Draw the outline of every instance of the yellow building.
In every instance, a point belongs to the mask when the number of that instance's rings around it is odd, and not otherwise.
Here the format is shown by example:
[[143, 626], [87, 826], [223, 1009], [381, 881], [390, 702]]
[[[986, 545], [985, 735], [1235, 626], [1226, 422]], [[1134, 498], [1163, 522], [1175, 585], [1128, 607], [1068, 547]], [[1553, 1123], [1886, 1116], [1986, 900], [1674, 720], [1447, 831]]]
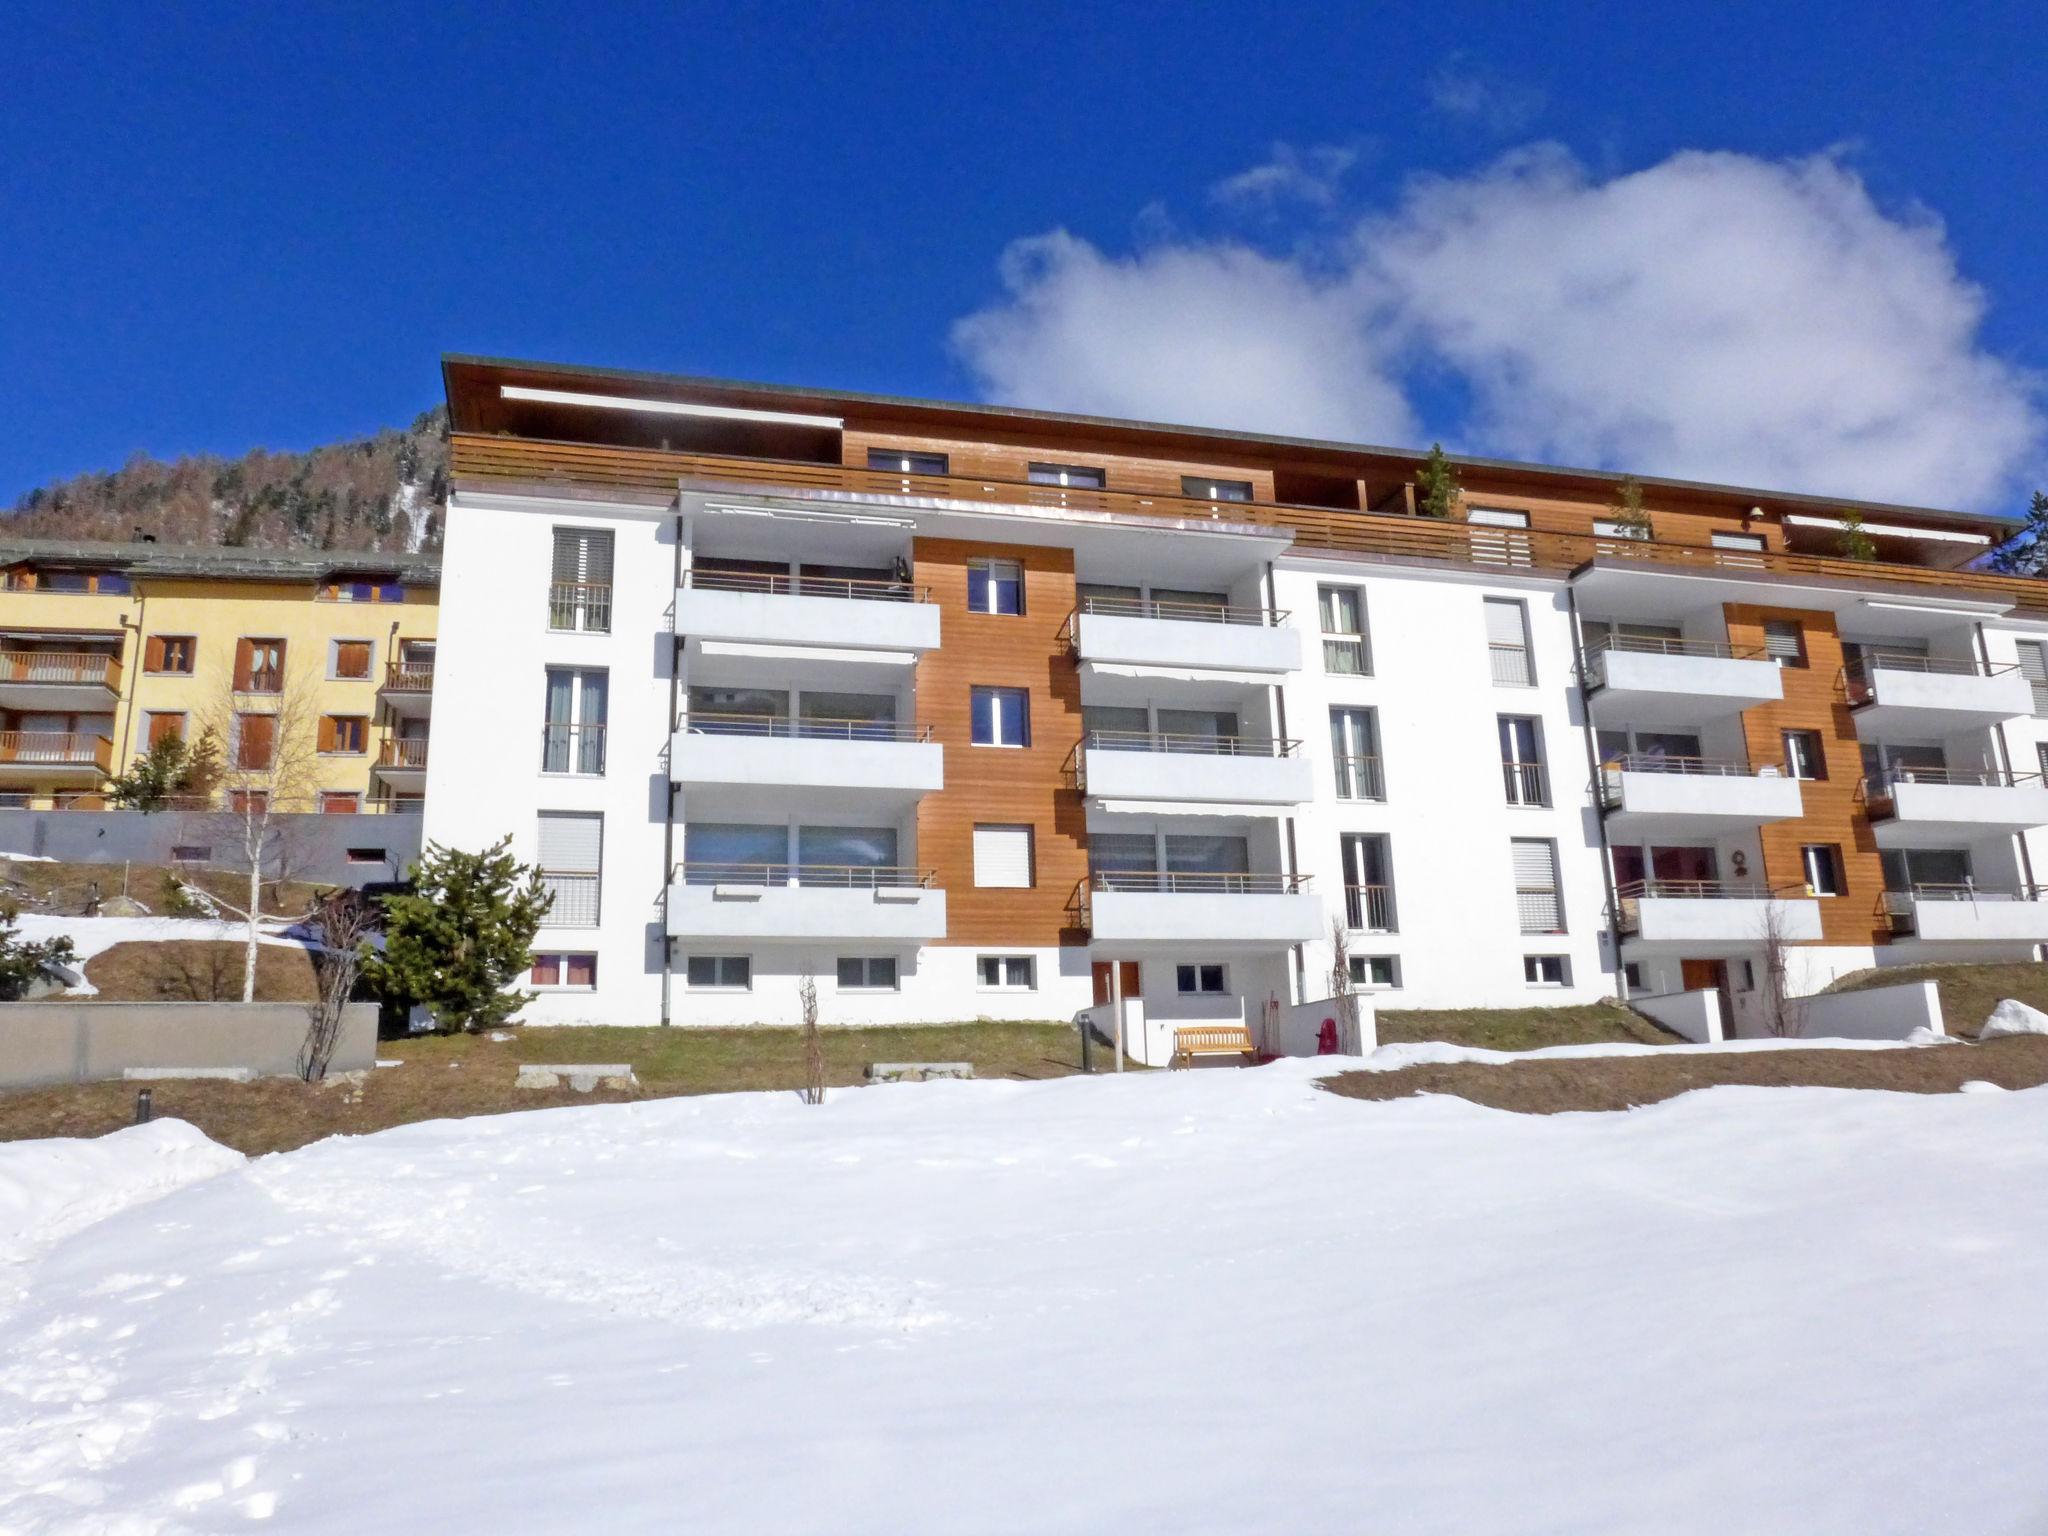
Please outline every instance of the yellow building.
[[255, 770], [277, 759], [280, 730], [303, 742], [289, 780], [278, 777], [280, 809], [343, 812], [418, 808], [424, 789], [439, 581], [439, 560], [432, 556], [184, 547], [137, 543], [0, 540], [0, 807], [98, 809], [106, 781], [166, 734], [193, 740], [212, 729], [225, 763]]

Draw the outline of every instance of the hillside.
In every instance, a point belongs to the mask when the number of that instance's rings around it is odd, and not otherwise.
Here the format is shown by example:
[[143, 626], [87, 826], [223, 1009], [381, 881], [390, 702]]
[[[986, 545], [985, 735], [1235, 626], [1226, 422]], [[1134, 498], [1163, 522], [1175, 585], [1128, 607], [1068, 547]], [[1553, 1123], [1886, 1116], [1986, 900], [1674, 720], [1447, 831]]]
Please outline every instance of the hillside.
[[440, 406], [417, 417], [408, 428], [293, 453], [256, 449], [236, 459], [194, 454], [163, 462], [140, 454], [113, 472], [85, 474], [28, 492], [0, 521], [0, 533], [21, 537], [127, 540], [145, 532], [166, 543], [272, 548], [437, 550], [447, 486], [446, 413]]

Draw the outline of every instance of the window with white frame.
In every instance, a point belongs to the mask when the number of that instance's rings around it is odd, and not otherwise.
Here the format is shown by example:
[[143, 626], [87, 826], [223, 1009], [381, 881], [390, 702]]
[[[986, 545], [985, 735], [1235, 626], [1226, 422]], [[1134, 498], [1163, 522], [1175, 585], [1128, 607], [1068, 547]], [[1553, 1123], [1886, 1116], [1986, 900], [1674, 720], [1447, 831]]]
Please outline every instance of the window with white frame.
[[1486, 639], [1488, 644], [1492, 682], [1498, 686], [1533, 687], [1535, 679], [1530, 650], [1526, 605], [1522, 600], [1490, 597], [1483, 600]]
[[1023, 584], [1021, 564], [1013, 559], [975, 559], [968, 562], [968, 607], [971, 612], [1002, 615], [1020, 615], [1023, 611]]
[[1808, 893], [1816, 897], [1837, 897], [1843, 894], [1842, 867], [1839, 846], [1831, 845], [1803, 845], [1801, 851], [1802, 870]]
[[843, 991], [894, 991], [898, 985], [898, 962], [894, 956], [869, 956], [865, 957], [840, 957], [837, 962], [837, 987]]
[[686, 962], [686, 981], [689, 988], [703, 990], [745, 991], [751, 989], [751, 957], [744, 955], [691, 955]]
[[604, 774], [608, 711], [608, 672], [603, 669], [579, 669], [546, 667], [542, 772], [558, 774], [600, 775]]
[[535, 952], [529, 982], [537, 988], [564, 990], [594, 990], [596, 986], [597, 958], [593, 952]]
[[1506, 803], [1513, 806], [1542, 807], [1550, 804], [1541, 746], [1540, 722], [1535, 717], [1502, 715], [1497, 717], [1497, 729], [1501, 754]]
[[1318, 603], [1322, 629], [1325, 672], [1342, 675], [1370, 675], [1371, 660], [1368, 646], [1363, 593], [1360, 588], [1347, 586], [1323, 586], [1319, 588]]
[[1559, 894], [1555, 841], [1550, 839], [1518, 839], [1511, 840], [1511, 858], [1520, 932], [1541, 934], [1564, 932], [1564, 918]]
[[1034, 828], [1028, 824], [976, 824], [973, 829], [972, 842], [975, 886], [979, 888], [1030, 888], [1034, 882]]
[[1340, 862], [1344, 881], [1347, 927], [1353, 931], [1387, 933], [1397, 932], [1389, 839], [1386, 834], [1344, 834], [1340, 836]]
[[1176, 967], [1177, 991], [1184, 995], [1220, 995], [1228, 992], [1227, 966], [1221, 964], [1181, 964]]
[[971, 740], [974, 745], [1021, 748], [1029, 745], [1029, 710], [1027, 689], [1007, 687], [974, 687], [971, 691]]
[[1385, 800], [1385, 787], [1377, 733], [1376, 711], [1370, 708], [1333, 707], [1330, 712], [1331, 747], [1338, 799], [1380, 801]]
[[1569, 977], [1568, 957], [1561, 955], [1550, 954], [1546, 955], [1528, 955], [1524, 957], [1525, 981], [1531, 986], [1560, 987], [1568, 985]]
[[1384, 955], [1347, 955], [1347, 968], [1350, 981], [1355, 986], [1371, 989], [1394, 989], [1400, 987], [1398, 957]]
[[1036, 987], [1035, 958], [1030, 956], [1006, 955], [983, 955], [978, 958], [979, 983], [982, 990], [1007, 991], [1033, 991]]
[[603, 827], [602, 813], [542, 810], [538, 817], [538, 869], [552, 902], [541, 921], [543, 927], [595, 927], [599, 924]]
[[2033, 716], [2048, 717], [2048, 643], [2037, 641], [2018, 641], [2016, 645], [2017, 659], [2020, 670], [2031, 686], [2033, 702]]

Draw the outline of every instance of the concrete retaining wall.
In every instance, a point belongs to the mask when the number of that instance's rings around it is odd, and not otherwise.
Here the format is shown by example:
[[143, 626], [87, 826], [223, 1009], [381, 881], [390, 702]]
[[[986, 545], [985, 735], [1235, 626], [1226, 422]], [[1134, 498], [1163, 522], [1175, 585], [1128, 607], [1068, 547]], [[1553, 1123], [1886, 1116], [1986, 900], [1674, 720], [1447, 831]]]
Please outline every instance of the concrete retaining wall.
[[1803, 1038], [1903, 1039], [1918, 1027], [1945, 1034], [1937, 982], [1928, 980], [1857, 991], [1819, 995], [1792, 1000], [1788, 1005], [1797, 1024], [1796, 1034]]
[[[207, 847], [227, 840], [217, 820], [169, 811], [149, 814], [132, 811], [45, 811], [0, 809], [0, 859], [11, 852], [75, 863], [171, 864], [175, 848]], [[422, 818], [416, 814], [347, 814], [281, 813], [275, 818], [294, 853], [293, 876], [313, 883], [353, 886], [400, 880], [420, 852]], [[350, 849], [381, 855], [361, 862], [350, 857]], [[227, 861], [228, 848], [220, 847], [221, 862]]]
[[1726, 1037], [1720, 994], [1714, 988], [1648, 996], [1630, 996], [1629, 1005], [1687, 1041], [1698, 1043], [1715, 1043]]
[[[293, 1003], [106, 1003], [56, 1001], [0, 1004], [0, 1088], [19, 1088], [120, 1078], [128, 1068], [245, 1068], [261, 1076], [295, 1076], [309, 1021], [308, 1005]], [[329, 1072], [367, 1069], [375, 1065], [378, 1013], [375, 1003], [348, 1004]]]

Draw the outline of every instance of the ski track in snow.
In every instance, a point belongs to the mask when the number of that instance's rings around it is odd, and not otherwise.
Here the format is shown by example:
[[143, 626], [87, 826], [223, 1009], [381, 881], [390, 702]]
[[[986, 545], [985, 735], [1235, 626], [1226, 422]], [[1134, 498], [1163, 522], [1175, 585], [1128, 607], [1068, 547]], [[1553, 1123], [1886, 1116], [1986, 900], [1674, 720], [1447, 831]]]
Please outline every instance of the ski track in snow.
[[1723, 1087], [1621, 1115], [1510, 1116], [1447, 1098], [1359, 1104], [1314, 1089], [1329, 1061], [1076, 1082], [930, 1084], [836, 1092], [822, 1109], [777, 1094], [657, 1101], [424, 1124], [245, 1163], [173, 1123], [90, 1142], [0, 1146], [0, 1336], [0, 1531], [28, 1536], [177, 1536], [190, 1532], [1153, 1532], [2037, 1532], [2048, 1528], [2048, 1466], [2028, 1449], [2047, 1431], [2048, 1091], [1936, 1096]]

